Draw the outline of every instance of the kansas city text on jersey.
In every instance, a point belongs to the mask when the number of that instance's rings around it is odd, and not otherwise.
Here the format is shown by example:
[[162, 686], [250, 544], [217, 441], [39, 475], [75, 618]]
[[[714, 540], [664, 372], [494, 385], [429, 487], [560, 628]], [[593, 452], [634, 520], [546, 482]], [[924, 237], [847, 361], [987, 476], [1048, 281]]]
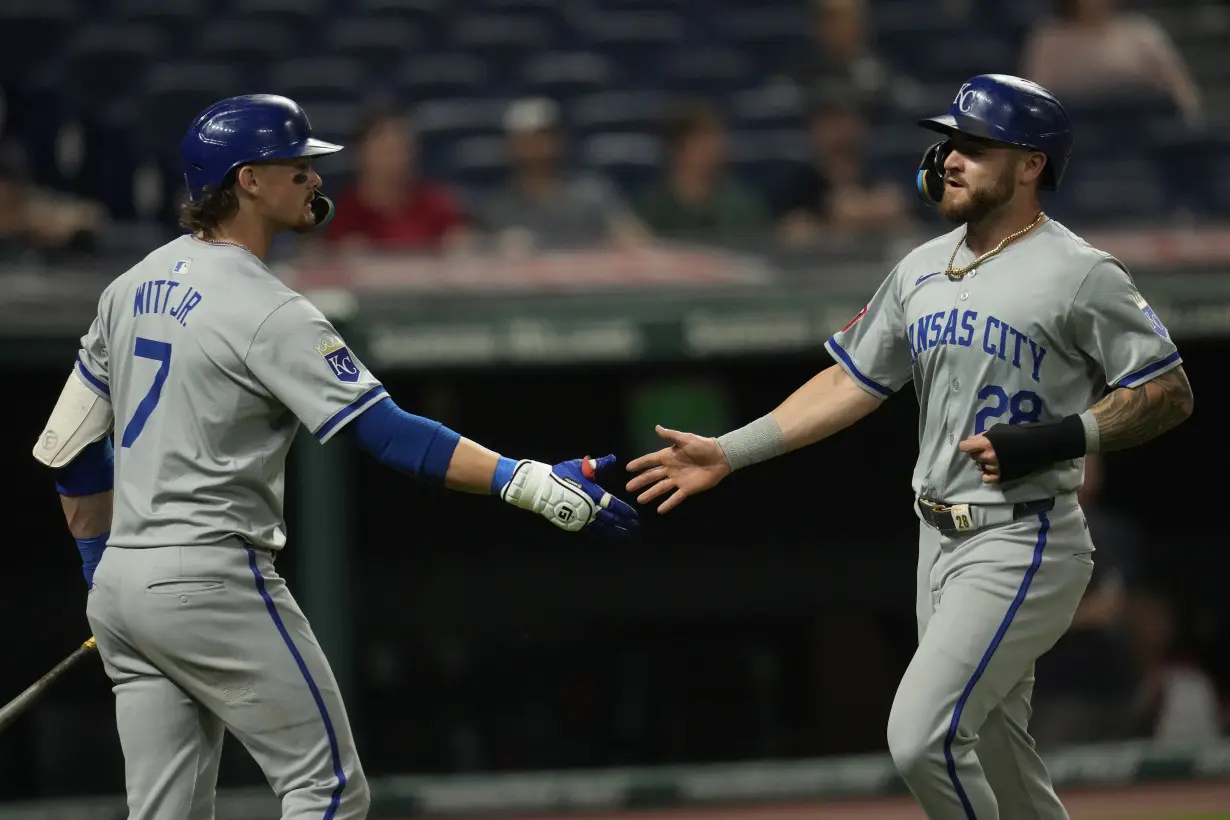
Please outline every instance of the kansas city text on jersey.
[[1034, 382], [1040, 382], [1040, 369], [1047, 352], [1046, 347], [992, 314], [981, 318], [978, 311], [953, 309], [924, 315], [908, 325], [908, 336], [913, 364], [923, 352], [942, 345], [954, 345], [967, 348], [980, 347], [982, 351], [1010, 364], [1017, 369], [1029, 372]]

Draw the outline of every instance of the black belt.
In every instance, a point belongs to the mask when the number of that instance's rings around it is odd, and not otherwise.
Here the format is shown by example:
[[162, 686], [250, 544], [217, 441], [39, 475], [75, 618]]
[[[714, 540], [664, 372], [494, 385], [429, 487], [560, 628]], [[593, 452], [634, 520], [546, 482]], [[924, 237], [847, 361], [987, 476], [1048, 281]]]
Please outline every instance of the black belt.
[[[919, 499], [916, 505], [924, 522], [945, 535], [957, 535], [963, 532], [968, 534], [970, 530], [961, 530], [954, 520], [951, 505], [941, 502]], [[1055, 505], [1055, 497], [1025, 502], [1019, 502], [1013, 505], [1012, 514], [1013, 520], [1051, 511]]]

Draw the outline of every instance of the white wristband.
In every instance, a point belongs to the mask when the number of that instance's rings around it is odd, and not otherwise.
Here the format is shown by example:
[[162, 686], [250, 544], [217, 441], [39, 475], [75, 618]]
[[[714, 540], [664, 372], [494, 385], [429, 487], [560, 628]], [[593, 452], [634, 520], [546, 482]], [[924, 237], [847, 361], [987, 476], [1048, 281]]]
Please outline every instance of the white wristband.
[[779, 456], [786, 451], [786, 443], [781, 427], [771, 414], [767, 414], [742, 427], [718, 437], [717, 441], [733, 471]]

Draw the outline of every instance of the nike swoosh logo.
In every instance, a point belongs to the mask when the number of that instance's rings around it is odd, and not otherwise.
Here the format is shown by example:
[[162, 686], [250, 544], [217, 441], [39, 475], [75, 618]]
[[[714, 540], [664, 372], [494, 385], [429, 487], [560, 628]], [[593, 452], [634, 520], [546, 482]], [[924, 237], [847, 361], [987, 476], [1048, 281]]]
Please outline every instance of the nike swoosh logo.
[[917, 278], [915, 284], [916, 286], [928, 279], [935, 276], [940, 275], [943, 271], [938, 271], [932, 273], [926, 274]]

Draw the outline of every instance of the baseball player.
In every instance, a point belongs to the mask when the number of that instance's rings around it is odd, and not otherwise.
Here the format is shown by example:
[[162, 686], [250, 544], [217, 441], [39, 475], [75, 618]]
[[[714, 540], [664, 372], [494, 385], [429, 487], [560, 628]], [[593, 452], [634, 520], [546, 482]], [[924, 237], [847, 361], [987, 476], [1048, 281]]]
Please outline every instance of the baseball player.
[[898, 689], [888, 721], [887, 743], [898, 770], [928, 817], [938, 819], [1067, 818], [1027, 729], [1034, 663], [1066, 631], [1091, 575], [1093, 549], [1077, 499], [1086, 454], [1135, 447], [1178, 425], [1192, 412], [1193, 400], [1178, 350], [1120, 261], [1090, 245], [1042, 212], [1037, 191], [1059, 187], [1074, 139], [1067, 114], [1055, 97], [1033, 82], [1005, 75], [979, 75], [962, 85], [946, 114], [919, 123], [945, 137], [926, 151], [918, 175], [918, 191], [958, 228], [913, 250], [891, 271], [862, 312], [825, 343], [836, 364], [817, 375], [766, 416], [715, 439], [658, 428], [669, 447], [631, 461], [628, 488], [665, 513], [737, 470], [828, 437], [862, 418], [911, 381], [920, 406], [919, 453], [912, 480], [920, 529], [916, 603], [920, 643]]
[[625, 537], [637, 527], [636, 512], [594, 483], [595, 474], [615, 461], [613, 456], [551, 464], [505, 458], [431, 420], [404, 412], [315, 306], [273, 276], [263, 259], [279, 231], [307, 232], [327, 223], [334, 206], [321, 192], [311, 159], [342, 148], [314, 138], [302, 108], [283, 96], [257, 95], [228, 98], [209, 107], [191, 124], [180, 148], [189, 197], [180, 219], [189, 232], [154, 251], [107, 286], [68, 380], [33, 453], [55, 470], [68, 523], [80, 547], [89, 594], [86, 612], [114, 690], [131, 820], [211, 819], [224, 728], [245, 744], [282, 802], [282, 818], [339, 820], [366, 816], [370, 796], [338, 687], [308, 622], [273, 564], [288, 539], [282, 508], [286, 455], [301, 423], [323, 443], [345, 435], [380, 461], [428, 483], [470, 493], [494, 494], [565, 529]]

